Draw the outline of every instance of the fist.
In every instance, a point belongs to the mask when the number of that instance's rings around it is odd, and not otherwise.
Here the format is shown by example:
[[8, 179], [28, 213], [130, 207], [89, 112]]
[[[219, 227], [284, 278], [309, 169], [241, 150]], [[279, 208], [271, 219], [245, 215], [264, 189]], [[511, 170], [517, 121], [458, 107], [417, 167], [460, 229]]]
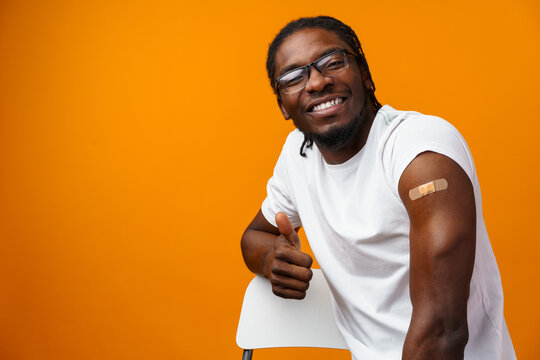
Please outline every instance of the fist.
[[285, 298], [298, 299], [303, 299], [309, 286], [309, 282], [312, 277], [312, 272], [310, 268], [313, 262], [311, 256], [300, 251], [300, 240], [290, 221], [284, 213], [281, 212], [276, 215], [276, 221], [280, 234], [274, 241], [274, 250], [268, 265], [269, 269], [268, 273], [272, 288], [273, 293], [278, 296]]

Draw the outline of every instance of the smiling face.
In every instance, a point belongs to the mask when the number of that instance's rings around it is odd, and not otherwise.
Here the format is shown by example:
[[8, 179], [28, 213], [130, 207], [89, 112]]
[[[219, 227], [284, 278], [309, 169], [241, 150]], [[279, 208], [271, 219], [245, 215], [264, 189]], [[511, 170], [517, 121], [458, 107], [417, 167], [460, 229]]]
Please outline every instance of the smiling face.
[[[292, 118], [296, 127], [313, 139], [321, 150], [336, 151], [350, 144], [351, 141], [360, 140], [365, 130], [365, 123], [367, 102], [364, 80], [367, 76], [362, 76], [362, 71], [353, 55], [348, 55], [349, 67], [340, 73], [331, 76], [324, 76], [311, 65], [308, 82], [303, 90], [290, 94], [286, 94], [278, 88], [278, 103], [283, 114], [286, 119]], [[306, 65], [335, 50], [344, 49], [351, 51], [348, 45], [333, 32], [318, 28], [306, 28], [298, 31], [286, 38], [277, 51], [275, 59], [275, 68], [277, 77], [296, 67]]]

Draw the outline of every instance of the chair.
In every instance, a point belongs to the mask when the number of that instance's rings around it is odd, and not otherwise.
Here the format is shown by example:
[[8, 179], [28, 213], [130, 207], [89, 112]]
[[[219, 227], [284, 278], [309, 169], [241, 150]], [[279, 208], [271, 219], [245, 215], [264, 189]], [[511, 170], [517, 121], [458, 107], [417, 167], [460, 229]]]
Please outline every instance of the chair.
[[248, 286], [245, 294], [236, 336], [237, 345], [244, 350], [242, 360], [250, 360], [254, 349], [281, 347], [309, 347], [347, 349], [344, 341], [336, 326], [330, 302], [330, 292], [325, 279], [320, 269], [313, 269], [313, 276], [305, 298], [301, 300], [283, 299], [273, 294], [269, 280], [257, 275]]

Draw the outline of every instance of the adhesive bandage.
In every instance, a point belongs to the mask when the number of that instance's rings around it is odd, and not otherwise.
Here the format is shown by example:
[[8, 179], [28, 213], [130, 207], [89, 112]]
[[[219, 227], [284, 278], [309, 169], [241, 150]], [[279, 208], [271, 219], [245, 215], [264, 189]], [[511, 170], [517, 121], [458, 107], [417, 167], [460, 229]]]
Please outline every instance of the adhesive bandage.
[[410, 199], [414, 201], [422, 197], [435, 192], [447, 189], [448, 183], [446, 179], [442, 178], [424, 184], [410, 190], [409, 195]]

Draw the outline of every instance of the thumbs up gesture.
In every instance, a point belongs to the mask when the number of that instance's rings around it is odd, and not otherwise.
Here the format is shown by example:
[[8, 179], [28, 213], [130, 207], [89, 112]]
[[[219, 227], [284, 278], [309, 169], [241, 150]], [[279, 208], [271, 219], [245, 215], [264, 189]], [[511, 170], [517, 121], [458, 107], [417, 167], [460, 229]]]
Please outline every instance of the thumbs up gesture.
[[309, 282], [312, 277], [312, 272], [310, 268], [313, 262], [311, 256], [300, 251], [300, 240], [290, 221], [284, 213], [280, 212], [276, 216], [275, 220], [280, 234], [274, 241], [274, 251], [267, 264], [270, 267], [268, 272], [270, 281], [272, 285], [272, 290], [275, 295], [285, 298], [299, 299], [303, 299], [309, 286]]

